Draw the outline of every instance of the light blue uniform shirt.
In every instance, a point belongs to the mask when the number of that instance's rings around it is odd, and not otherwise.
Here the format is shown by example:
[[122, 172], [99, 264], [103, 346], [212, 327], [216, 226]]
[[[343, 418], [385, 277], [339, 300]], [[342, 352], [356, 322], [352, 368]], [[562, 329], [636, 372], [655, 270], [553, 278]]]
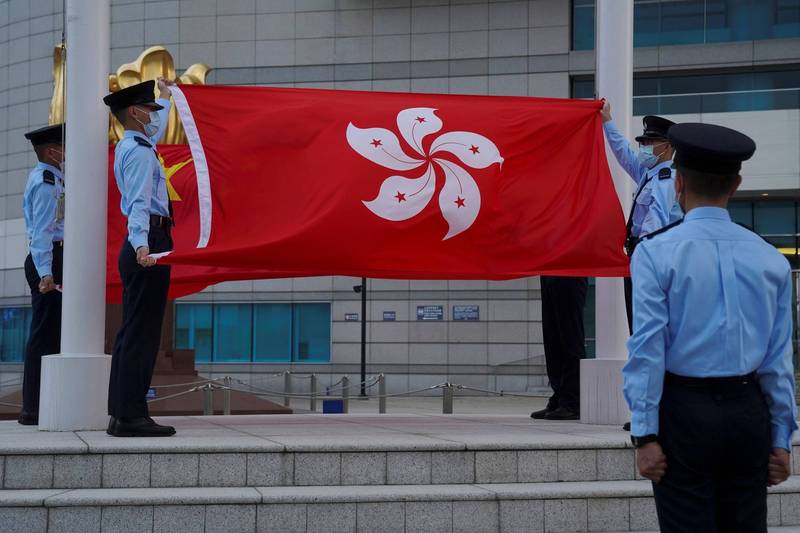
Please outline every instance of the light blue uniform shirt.
[[750, 231], [732, 222], [727, 211], [720, 208], [704, 207], [691, 210], [682, 224], [641, 243], [632, 257], [634, 332], [628, 343], [629, 359], [623, 371], [625, 396], [632, 413], [631, 435], [640, 436], [659, 433], [659, 408], [665, 371], [688, 377], [712, 377], [735, 376], [756, 372], [770, 411], [773, 446], [790, 450], [792, 432], [797, 429], [792, 358], [792, 289], [789, 263], [774, 247]]
[[[148, 236], [150, 224], [150, 215], [169, 216], [169, 201], [166, 183], [166, 178], [155, 151], [155, 146], [167, 130], [170, 105], [169, 99], [160, 99], [156, 102], [165, 108], [158, 112], [161, 118], [161, 126], [157, 134], [150, 139], [143, 133], [127, 130], [115, 148], [114, 172], [117, 185], [121, 195], [121, 211], [128, 219], [128, 239], [134, 249], [148, 245]], [[152, 144], [152, 149], [136, 143], [135, 137], [139, 137]]]
[[[23, 198], [23, 210], [27, 235], [30, 245], [30, 251], [33, 262], [40, 277], [51, 276], [53, 256], [52, 251], [54, 241], [62, 241], [64, 237], [63, 202], [64, 186], [63, 175], [60, 169], [51, 165], [39, 162], [29, 175]], [[44, 171], [50, 171], [54, 177], [54, 185], [44, 182]], [[58, 209], [61, 201], [62, 209]]]
[[[636, 182], [637, 188], [634, 196], [636, 200], [632, 216], [632, 223], [631, 234], [635, 237], [640, 237], [646, 235], [678, 220], [683, 217], [683, 213], [677, 201], [674, 182], [675, 172], [671, 169], [672, 161], [661, 163], [649, 169], [639, 162], [636, 151], [632, 150], [629, 143], [612, 120], [604, 123], [603, 127], [610, 147], [619, 163], [623, 168]], [[659, 179], [659, 171], [664, 168], [669, 168], [672, 176], [668, 179]]]

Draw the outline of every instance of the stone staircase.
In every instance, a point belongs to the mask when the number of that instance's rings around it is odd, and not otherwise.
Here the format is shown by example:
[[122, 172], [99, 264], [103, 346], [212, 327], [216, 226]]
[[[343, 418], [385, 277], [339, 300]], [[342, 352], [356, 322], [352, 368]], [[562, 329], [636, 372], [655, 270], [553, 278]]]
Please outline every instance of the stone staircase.
[[[650, 484], [636, 477], [633, 452], [624, 433], [615, 428], [567, 423], [532, 423], [522, 417], [373, 415], [293, 415], [289, 416], [182, 417], [169, 420], [178, 427], [178, 436], [168, 439], [114, 439], [101, 432], [45, 433], [6, 422], [0, 423], [0, 532], [18, 532], [252, 532], [492, 532], [647, 531], [658, 530]], [[800, 475], [769, 492], [769, 523], [780, 531], [800, 530]], [[800, 444], [793, 455], [795, 473], [800, 471]]]

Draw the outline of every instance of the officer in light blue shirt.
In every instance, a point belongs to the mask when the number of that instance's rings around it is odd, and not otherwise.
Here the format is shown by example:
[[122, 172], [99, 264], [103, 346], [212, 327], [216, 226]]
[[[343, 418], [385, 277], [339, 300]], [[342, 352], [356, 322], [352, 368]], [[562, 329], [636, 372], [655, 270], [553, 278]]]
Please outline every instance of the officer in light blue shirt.
[[166, 184], [166, 178], [156, 151], [156, 144], [166, 131], [170, 106], [170, 82], [159, 79], [160, 99], [154, 101], [155, 81], [147, 81], [107, 95], [103, 100], [125, 129], [123, 137], [115, 148], [114, 174], [121, 196], [120, 209], [127, 218], [128, 235], [121, 248], [118, 263], [123, 289], [123, 322], [115, 340], [109, 389], [109, 434], [116, 437], [134, 437], [141, 436], [162, 437], [175, 435], [174, 427], [157, 424], [149, 415], [146, 398], [150, 385], [158, 351], [170, 280], [170, 266], [157, 265], [151, 254], [169, 251], [173, 246], [171, 231], [174, 224]]
[[[672, 166], [673, 149], [667, 140], [667, 132], [674, 122], [659, 116], [650, 115], [643, 117], [643, 133], [634, 139], [641, 145], [638, 152], [631, 149], [628, 141], [618, 129], [612, 118], [610, 104], [606, 101], [601, 111], [606, 138], [618, 162], [631, 177], [637, 185], [628, 219], [626, 230], [626, 251], [631, 257], [642, 237], [682, 218], [683, 213], [676, 199]], [[630, 278], [625, 278], [626, 309], [628, 314], [629, 328], [632, 328], [631, 297], [631, 287]]]
[[739, 185], [741, 162], [750, 158], [756, 149], [752, 139], [732, 129], [706, 124], [682, 124], [671, 127], [668, 137], [675, 148], [676, 190], [686, 218], [643, 239], [632, 259], [634, 332], [628, 343], [629, 360], [624, 369], [624, 392], [632, 414], [631, 438], [637, 449], [640, 474], [653, 481], [660, 526], [662, 532], [766, 532], [766, 488], [788, 478], [792, 432], [797, 429], [792, 344], [792, 289], [789, 263], [774, 247], [754, 233], [732, 222], [725, 206]]
[[29, 338], [25, 354], [22, 410], [18, 418], [19, 424], [35, 426], [38, 422], [41, 358], [45, 355], [60, 353], [61, 295], [56, 286], [61, 285], [64, 229], [64, 180], [62, 169], [64, 158], [64, 124], [57, 124], [30, 132], [24, 135], [32, 144], [39, 160], [36, 166], [29, 175], [23, 198], [23, 211], [30, 251], [24, 263], [26, 279], [30, 287], [32, 302], [32, 315]]

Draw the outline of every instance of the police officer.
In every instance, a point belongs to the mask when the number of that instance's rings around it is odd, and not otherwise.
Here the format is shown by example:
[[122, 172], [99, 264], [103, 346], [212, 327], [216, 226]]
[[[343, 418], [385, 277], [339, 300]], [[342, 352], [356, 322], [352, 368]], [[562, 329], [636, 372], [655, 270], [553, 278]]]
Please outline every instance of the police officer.
[[[674, 173], [671, 167], [673, 151], [667, 139], [667, 132], [674, 123], [662, 117], [650, 115], [643, 117], [643, 133], [634, 139], [639, 143], [639, 151], [635, 152], [612, 120], [610, 103], [605, 102], [601, 111], [604, 130], [609, 144], [619, 163], [637, 184], [626, 228], [626, 250], [630, 258], [642, 237], [682, 218], [683, 214], [676, 199], [674, 184]], [[631, 278], [625, 278], [626, 310], [630, 329], [632, 325], [631, 290]]]
[[31, 143], [39, 161], [29, 175], [23, 198], [23, 210], [30, 250], [24, 265], [26, 278], [30, 288], [32, 300], [32, 316], [29, 339], [26, 347], [23, 384], [23, 403], [18, 422], [23, 425], [38, 425], [41, 361], [42, 356], [60, 352], [61, 304], [61, 294], [58, 288], [62, 280], [63, 240], [64, 232], [64, 180], [62, 170], [64, 155], [64, 123], [43, 128], [24, 134]]
[[170, 267], [157, 264], [150, 254], [172, 250], [171, 228], [173, 224], [165, 177], [154, 146], [166, 131], [171, 93], [167, 82], [159, 79], [160, 99], [154, 102], [155, 81], [147, 81], [108, 95], [103, 100], [126, 130], [115, 149], [114, 171], [116, 182], [121, 194], [121, 211], [127, 218], [128, 235], [119, 253], [118, 265], [123, 287], [123, 321], [114, 344], [109, 391], [109, 434], [118, 437], [147, 436], [172, 436], [175, 432], [174, 428], [157, 424], [149, 415], [146, 401], [158, 350], [170, 279]]
[[751, 138], [722, 126], [686, 123], [671, 127], [668, 138], [676, 149], [676, 190], [686, 219], [650, 235], [637, 248], [632, 260], [634, 319], [634, 332], [628, 343], [629, 359], [624, 369], [624, 392], [632, 413], [632, 442], [638, 449], [639, 473], [652, 480], [660, 525], [663, 532], [767, 532], [767, 486], [785, 481], [789, 474], [789, 454], [792, 432], [797, 428], [792, 359], [791, 279], [789, 263], [775, 248], [750, 231], [731, 222], [726, 205], [741, 182], [741, 162], [750, 158], [756, 149]]
[[541, 280], [543, 337], [547, 375], [553, 393], [544, 409], [531, 413], [533, 419], [563, 420], [576, 420], [580, 418], [580, 360], [585, 357], [585, 339], [583, 315], [589, 281], [584, 277], [541, 276]]

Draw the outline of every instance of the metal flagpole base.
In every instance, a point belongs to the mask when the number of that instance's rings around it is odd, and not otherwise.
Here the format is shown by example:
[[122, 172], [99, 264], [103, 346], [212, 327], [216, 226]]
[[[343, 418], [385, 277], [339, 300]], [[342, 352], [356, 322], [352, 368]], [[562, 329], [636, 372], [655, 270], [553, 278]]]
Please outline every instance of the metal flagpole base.
[[580, 388], [581, 422], [586, 424], [609, 425], [621, 425], [630, 421], [630, 413], [623, 394], [623, 380], [622, 369], [627, 361], [623, 359], [585, 359], [581, 361], [580, 378]]
[[111, 365], [111, 355], [71, 354], [48, 355], [42, 358], [40, 394], [39, 430], [52, 431], [102, 430], [107, 427], [109, 418], [107, 412], [108, 388]]

